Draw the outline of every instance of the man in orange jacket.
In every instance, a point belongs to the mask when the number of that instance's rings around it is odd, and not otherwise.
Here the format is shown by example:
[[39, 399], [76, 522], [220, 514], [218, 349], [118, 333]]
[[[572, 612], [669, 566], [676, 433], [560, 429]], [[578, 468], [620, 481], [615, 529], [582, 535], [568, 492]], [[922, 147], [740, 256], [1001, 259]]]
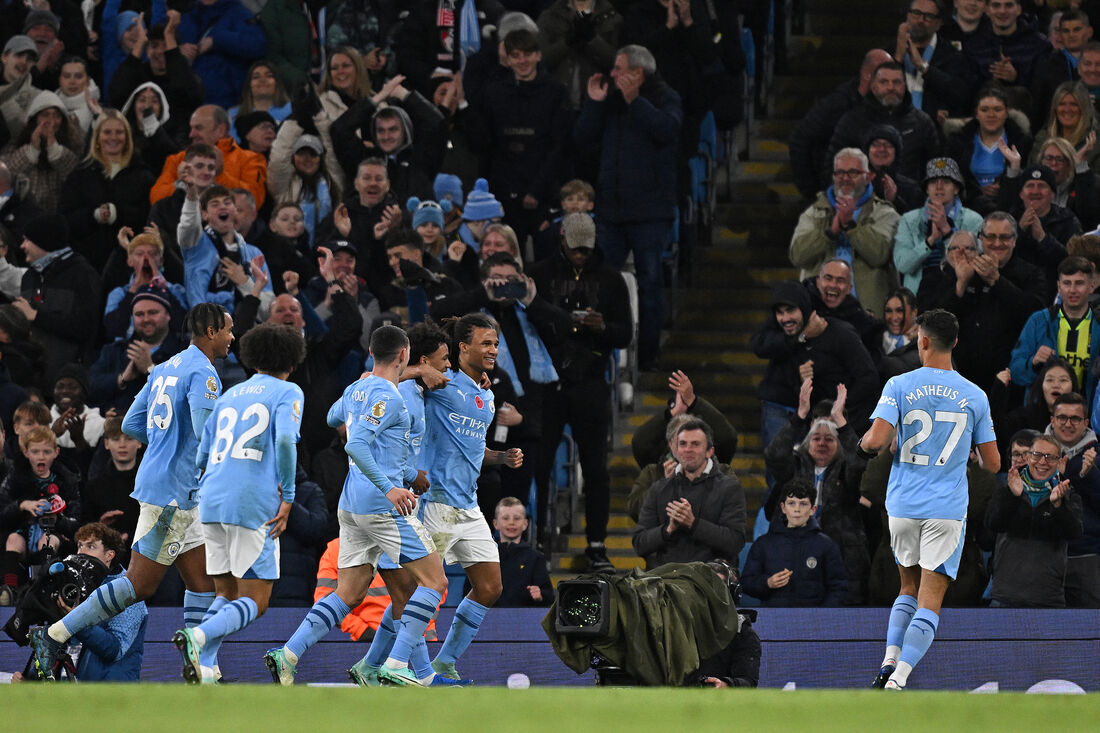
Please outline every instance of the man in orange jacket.
[[[243, 188], [252, 193], [258, 207], [263, 205], [266, 194], [267, 162], [263, 155], [240, 148], [229, 134], [229, 119], [225, 109], [215, 105], [204, 105], [195, 110], [190, 119], [190, 143], [204, 143], [217, 148], [223, 157], [222, 171], [215, 181], [228, 189]], [[171, 196], [181, 182], [180, 167], [184, 160], [184, 150], [166, 158], [162, 172], [150, 191], [150, 204]]]

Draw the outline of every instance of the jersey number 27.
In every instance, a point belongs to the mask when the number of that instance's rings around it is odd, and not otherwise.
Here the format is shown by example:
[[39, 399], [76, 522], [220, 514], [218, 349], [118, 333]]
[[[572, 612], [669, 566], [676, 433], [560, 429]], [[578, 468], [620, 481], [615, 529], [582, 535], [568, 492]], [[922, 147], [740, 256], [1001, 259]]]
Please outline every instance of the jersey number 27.
[[941, 466], [945, 465], [958, 445], [966, 429], [968, 416], [966, 412], [936, 411], [933, 418], [926, 410], [917, 409], [907, 412], [901, 422], [907, 426], [917, 422], [921, 423], [918, 431], [903, 442], [899, 451], [899, 460], [904, 463], [908, 463], [920, 466], [928, 466], [930, 459], [928, 455], [916, 452], [917, 448], [931, 436], [934, 422], [952, 423], [951, 431], [934, 465]]

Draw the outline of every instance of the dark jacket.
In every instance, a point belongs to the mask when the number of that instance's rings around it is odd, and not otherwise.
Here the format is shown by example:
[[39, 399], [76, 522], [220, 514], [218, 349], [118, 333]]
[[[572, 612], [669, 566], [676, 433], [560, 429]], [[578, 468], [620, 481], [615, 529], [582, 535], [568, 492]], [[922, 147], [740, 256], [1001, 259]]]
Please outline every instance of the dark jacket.
[[299, 466], [297, 473], [296, 494], [285, 531], [280, 537], [280, 576], [272, 588], [271, 606], [310, 606], [313, 602], [313, 592], [317, 582], [318, 558], [329, 517], [324, 494], [317, 484], [309, 480], [304, 470]]
[[[439, 7], [437, 0], [410, 0], [397, 30], [394, 47], [401, 50], [397, 55], [399, 72], [409, 77], [409, 87], [426, 91], [433, 70], [439, 67], [454, 70], [460, 69], [461, 27], [460, 19], [465, 0], [456, 0], [454, 11], [454, 35], [444, 40], [437, 24], [437, 15]], [[495, 56], [495, 45], [487, 35], [487, 28], [495, 27], [504, 9], [497, 0], [478, 0], [477, 5], [478, 24], [482, 34], [482, 47], [491, 46]], [[445, 59], [440, 56], [447, 55], [452, 57]]]
[[[866, 601], [866, 582], [870, 566], [870, 559], [860, 503], [860, 482], [867, 463], [855, 454], [859, 436], [849, 422], [838, 430], [838, 455], [826, 468], [818, 490], [817, 502], [822, 530], [837, 544], [844, 559], [848, 583], [845, 601], [846, 605], [859, 605]], [[765, 460], [768, 469], [774, 477], [776, 488], [797, 476], [814, 483], [815, 469], [813, 459], [798, 446], [810, 430], [812, 420], [802, 420], [796, 412], [765, 448]], [[778, 489], [769, 493], [764, 509], [768, 520], [774, 522], [781, 515], [777, 508], [780, 498]]]
[[[89, 369], [89, 388], [88, 403], [101, 408], [104, 412], [113, 407], [123, 416], [133, 400], [144, 385], [145, 376], [126, 382], [122, 388], [118, 387], [117, 379], [125, 370], [130, 360], [125, 351], [135, 338], [118, 339], [103, 346], [97, 359]], [[188, 343], [177, 334], [170, 331], [163, 342], [151, 354], [154, 365], [165, 361], [187, 347]]]
[[[769, 531], [755, 541], [749, 550], [741, 578], [742, 586], [745, 592], [761, 600], [765, 607], [838, 607], [844, 605], [847, 588], [847, 578], [843, 559], [839, 547], [824, 533], [814, 516], [803, 527], [789, 528], [784, 517], [777, 515], [771, 522]], [[792, 575], [787, 585], [777, 589], [768, 588], [768, 577], [786, 569], [792, 570]]]
[[20, 247], [24, 237], [24, 226], [30, 220], [43, 213], [41, 207], [30, 197], [20, 195], [18, 191], [13, 190], [10, 197], [0, 205], [0, 240], [9, 248], [5, 260], [15, 264], [22, 264], [24, 257]]
[[611, 85], [606, 99], [599, 103], [587, 97], [574, 127], [574, 141], [585, 150], [601, 149], [597, 189], [597, 206], [602, 220], [613, 223], [673, 220], [676, 207], [676, 155], [682, 115], [679, 95], [668, 85], [656, 78], [647, 78], [635, 100], [628, 106], [620, 93]]
[[1031, 86], [1032, 107], [1029, 113], [1032, 129], [1038, 130], [1048, 118], [1050, 107], [1055, 89], [1064, 82], [1079, 80], [1080, 77], [1075, 66], [1070, 63], [1062, 49], [1055, 49], [1038, 63]]
[[586, 97], [586, 82], [593, 73], [607, 73], [612, 66], [618, 48], [623, 19], [609, 0], [597, 0], [590, 14], [582, 15], [575, 11], [571, 0], [557, 0], [537, 17], [544, 65], [553, 77], [567, 89], [567, 103], [571, 109], [578, 109]]
[[862, 102], [862, 96], [859, 92], [859, 80], [857, 76], [846, 81], [824, 97], [817, 100], [791, 133], [788, 143], [791, 166], [795, 184], [805, 199], [814, 199], [818, 192], [831, 185], [831, 178], [824, 175], [832, 161], [826, 158], [830, 140], [841, 117]]
[[964, 116], [972, 112], [972, 101], [979, 79], [978, 73], [972, 62], [949, 43], [937, 37], [937, 43], [929, 62], [929, 67], [923, 81], [923, 95], [921, 109], [935, 120], [939, 110], [946, 110], [954, 117]]
[[527, 274], [534, 280], [538, 293], [554, 305], [567, 312], [589, 308], [602, 314], [605, 328], [601, 331], [583, 326], [572, 326], [554, 359], [563, 384], [568, 384], [587, 379], [603, 379], [613, 350], [626, 348], [632, 339], [633, 325], [628, 294], [624, 280], [619, 272], [603, 264], [602, 254], [598, 248], [578, 273], [559, 248], [557, 253], [532, 265]]
[[357, 248], [356, 274], [365, 279], [372, 294], [378, 295], [384, 286], [392, 280], [393, 272], [389, 265], [384, 242], [375, 238], [373, 233], [374, 225], [379, 222], [385, 209], [394, 204], [404, 209], [404, 201], [399, 201], [391, 189], [380, 202], [372, 206], [365, 206], [360, 203], [359, 196], [354, 192], [344, 199], [351, 222], [351, 229], [347, 239]]
[[850, 294], [835, 308], [830, 308], [825, 304], [817, 287], [816, 277], [809, 277], [802, 281], [810, 297], [811, 307], [819, 316], [845, 321], [854, 329], [872, 357], [877, 359], [876, 354], [881, 348], [881, 337], [885, 327], [884, 322], [878, 320], [869, 313], [858, 299]]
[[[549, 577], [545, 558], [529, 545], [524, 543], [501, 543], [497, 544], [500, 557], [500, 570], [503, 587], [501, 595], [495, 603], [495, 607], [513, 607], [550, 606], [554, 599], [554, 589]], [[527, 586], [539, 586], [541, 593], [542, 601], [533, 601]]]
[[774, 314], [775, 304], [792, 303], [799, 307], [806, 322], [811, 311], [808, 293], [800, 282], [790, 281], [779, 286], [772, 300], [772, 313], [753, 336], [751, 342], [754, 354], [770, 361], [757, 391], [761, 399], [794, 408], [797, 404], [801, 381], [798, 367], [807, 360], [814, 360], [814, 385], [812, 402], [835, 398], [837, 384], [844, 383], [848, 388], [848, 410], [851, 421], [861, 426], [868, 418], [880, 392], [877, 374], [870, 356], [853, 328], [843, 320], [827, 319], [828, 327], [817, 337], [800, 342], [797, 336], [787, 337], [780, 328]]
[[[696, 394], [695, 399], [687, 408], [686, 413], [702, 419], [711, 429], [714, 435], [715, 458], [722, 464], [729, 464], [736, 454], [738, 443], [738, 432], [724, 414], [708, 401]], [[631, 449], [637, 465], [642, 469], [650, 464], [662, 462], [668, 450], [665, 435], [666, 428], [671, 419], [670, 410], [666, 407], [662, 413], [652, 417], [636, 429], [631, 442]]]
[[[671, 562], [709, 561], [718, 558], [735, 562], [746, 540], [746, 507], [744, 491], [735, 474], [721, 472], [712, 458], [700, 477], [689, 481], [681, 471], [653, 485], [646, 495], [632, 539], [636, 553], [645, 558], [648, 570]], [[667, 530], [669, 521], [664, 510], [669, 501], [687, 498], [695, 516], [695, 524], [689, 528], [679, 526], [671, 535]]]
[[[970, 165], [975, 149], [975, 136], [979, 130], [979, 121], [973, 118], [958, 131], [947, 138], [945, 154], [957, 162], [964, 178], [965, 188], [962, 197], [964, 205], [984, 216], [999, 208], [998, 199], [987, 197], [982, 191], [977, 179], [970, 171]], [[1006, 121], [1004, 130], [1008, 147], [1015, 146], [1024, 161], [1029, 159], [1032, 146], [1032, 136], [1020, 127], [1013, 118], [1009, 117]], [[1006, 179], [1002, 174], [999, 180], [1003, 188]]]
[[1082, 517], [1083, 529], [1080, 535], [1070, 540], [1068, 550], [1069, 557], [1100, 553], [1100, 468], [1094, 466], [1084, 477], [1080, 476], [1083, 450], [1067, 461], [1065, 476], [1069, 478], [1073, 491], [1082, 501]]
[[[1071, 237], [1082, 232], [1080, 223], [1074, 214], [1066, 208], [1052, 204], [1049, 212], [1040, 218], [1044, 236], [1042, 240], [1036, 240], [1028, 229], [1020, 226], [1016, 246], [1016, 255], [1042, 268], [1049, 288], [1055, 286], [1058, 280], [1057, 271], [1058, 264], [1068, 255], [1066, 245]], [[1024, 212], [1024, 203], [1017, 197], [1014, 205], [1005, 208], [1019, 221]], [[999, 195], [1002, 205], [1010, 203], [1004, 200], [1005, 186]], [[1051, 298], [1053, 294], [1048, 290], [1047, 296]]]
[[1015, 496], [1006, 484], [999, 484], [992, 496], [986, 512], [986, 526], [991, 532], [998, 533], [992, 564], [992, 600], [1002, 605], [1012, 607], [1036, 607], [1065, 608], [1064, 587], [1068, 540], [1078, 537], [1082, 529], [1082, 516], [1081, 498], [1074, 492], [1069, 492], [1057, 508], [1046, 498], [1033, 507], [1027, 496]]
[[[109, 84], [106, 97], [114, 108], [122, 109], [133, 92], [144, 83], [153, 82], [161, 89], [167, 99], [170, 116], [166, 124], [167, 132], [172, 138], [187, 140], [190, 116], [197, 107], [203, 104], [204, 88], [199, 78], [191, 69], [191, 65], [177, 48], [165, 52], [166, 72], [162, 77], [153, 73], [148, 62], [136, 58], [131, 54], [118, 66]], [[236, 93], [238, 99], [241, 91], [239, 86]], [[135, 133], [136, 137], [142, 137], [140, 131]], [[233, 106], [237, 101], [233, 101], [227, 106]]]
[[[1083, 232], [1092, 232], [1100, 222], [1100, 177], [1085, 164], [1076, 167], [1073, 179], [1058, 186], [1054, 202], [1076, 216]], [[1001, 180], [1001, 189], [998, 196], [998, 205], [1006, 210], [1010, 210], [1019, 203], [1020, 190], [1026, 181], [1022, 175], [1016, 176], [1005, 175]]]
[[[102, 271], [111, 252], [118, 247], [117, 235], [122, 226], [128, 226], [135, 232], [141, 232], [149, 213], [148, 191], [156, 178], [146, 169], [133, 161], [111, 178], [106, 175], [103, 167], [98, 161], [90, 160], [77, 167], [68, 177], [62, 190], [60, 210], [64, 213], [68, 225], [72, 247], [86, 258], [97, 271]], [[111, 223], [98, 223], [94, 217], [100, 206], [106, 203], [113, 204], [116, 210], [115, 220]]]
[[861, 103], [843, 115], [837, 123], [824, 160], [826, 165], [831, 165], [835, 153], [845, 147], [860, 147], [867, 129], [873, 124], [886, 124], [895, 128], [901, 135], [900, 169], [902, 173], [917, 180], [923, 179], [925, 162], [936, 155], [939, 150], [937, 130], [934, 122], [927, 114], [914, 108], [908, 91], [899, 105], [892, 108], [885, 107], [868, 91]]
[[14, 469], [8, 473], [0, 487], [0, 531], [7, 533], [23, 529], [37, 523], [39, 518], [33, 518], [18, 506], [22, 501], [48, 499], [55, 494], [65, 501], [65, 509], [57, 516], [56, 533], [71, 538], [80, 526], [81, 506], [78, 475], [68, 469], [58, 459], [52, 466], [53, 480], [41, 491], [29, 463], [24, 459], [15, 461]]
[[955, 366], [961, 374], [984, 390], [989, 390], [996, 373], [1008, 365], [1014, 345], [1031, 314], [1042, 307], [1047, 291], [1041, 269], [1014, 255], [1000, 271], [1000, 278], [990, 287], [976, 274], [968, 283], [961, 298], [955, 294], [956, 277], [953, 269], [945, 263], [943, 271], [931, 270], [924, 275], [918, 295], [918, 310], [943, 308], [953, 313], [959, 321], [959, 341], [954, 353]]
[[100, 521], [103, 514], [109, 511], [119, 510], [123, 512], [122, 516], [115, 517], [110, 523], [111, 527], [120, 533], [127, 534], [131, 543], [135, 538], [135, 529], [140, 515], [140, 503], [129, 495], [134, 491], [137, 468], [141, 461], [139, 454], [139, 462], [129, 471], [119, 471], [111, 460], [107, 460], [101, 472], [88, 480], [81, 492], [82, 515], [80, 519], [81, 524]]
[[99, 275], [80, 254], [69, 251], [48, 264], [42, 272], [32, 267], [24, 274], [21, 285], [21, 294], [38, 312], [32, 324], [32, 336], [45, 350], [47, 381], [51, 384], [59, 368], [68, 362], [79, 361], [87, 363], [99, 329], [99, 315], [102, 311], [102, 295]]
[[977, 68], [983, 82], [992, 81], [989, 67], [1003, 56], [1010, 58], [1017, 73], [1016, 85], [1030, 87], [1042, 61], [1051, 53], [1052, 47], [1039, 28], [1038, 22], [1031, 14], [1018, 16], [1016, 30], [1009, 36], [1000, 36], [994, 33], [991, 25], [982, 28], [965, 44], [964, 51]]

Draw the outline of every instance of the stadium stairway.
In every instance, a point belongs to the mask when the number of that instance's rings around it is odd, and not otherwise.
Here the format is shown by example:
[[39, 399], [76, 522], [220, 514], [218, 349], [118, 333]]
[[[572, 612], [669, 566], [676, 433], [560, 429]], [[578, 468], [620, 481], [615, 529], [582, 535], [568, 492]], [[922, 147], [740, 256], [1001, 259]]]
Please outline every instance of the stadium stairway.
[[[625, 512], [626, 497], [639, 470], [629, 449], [634, 429], [664, 409], [668, 395], [668, 373], [679, 368], [690, 376], [696, 393], [719, 407], [739, 431], [738, 450], [733, 465], [746, 493], [750, 526], [765, 496], [763, 448], [759, 432], [759, 401], [755, 393], [766, 364], [753, 354], [749, 345], [752, 334], [768, 315], [772, 286], [799, 274], [787, 260], [788, 243], [798, 216], [806, 205], [792, 182], [787, 141], [794, 127], [815, 100], [855, 73], [864, 53], [872, 47], [892, 42], [901, 16], [896, 7], [873, 0], [804, 0], [793, 23], [800, 33], [788, 42], [789, 58], [759, 101], [757, 115], [748, 130], [738, 129], [733, 154], [714, 174], [718, 195], [709, 240], [694, 249], [692, 266], [684, 284], [668, 292], [669, 303], [676, 303], [674, 320], [665, 331], [659, 372], [637, 374], [634, 411], [618, 416], [610, 460], [612, 509], [607, 546], [609, 558], [619, 571], [644, 565], [634, 553], [630, 540], [635, 524]], [[555, 551], [550, 568], [555, 582], [585, 570], [583, 520]]]

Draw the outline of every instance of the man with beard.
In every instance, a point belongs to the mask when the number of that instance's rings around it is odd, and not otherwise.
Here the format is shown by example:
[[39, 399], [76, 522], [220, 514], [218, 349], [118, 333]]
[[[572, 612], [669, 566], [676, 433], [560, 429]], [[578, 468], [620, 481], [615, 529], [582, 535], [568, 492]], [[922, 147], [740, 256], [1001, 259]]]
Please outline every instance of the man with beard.
[[838, 122], [829, 146], [829, 161], [841, 148], [858, 147], [863, 140], [867, 130], [874, 124], [887, 124], [898, 130], [902, 140], [899, 171], [916, 180], [922, 175], [925, 162], [936, 155], [938, 147], [936, 125], [928, 115], [914, 107], [906, 88], [904, 68], [900, 63], [891, 61], [880, 65], [872, 76], [869, 93], [865, 96], [862, 103], [845, 114]]
[[925, 111], [931, 117], [962, 116], [970, 112], [971, 96], [977, 82], [977, 76], [971, 65], [960, 52], [939, 37], [938, 32], [942, 25], [945, 8], [942, 0], [911, 0], [905, 21], [899, 25], [894, 61], [904, 65], [906, 81], [915, 108]]
[[819, 194], [815, 202], [801, 214], [790, 243], [789, 256], [793, 265], [802, 268], [801, 278], [806, 278], [817, 272], [826, 259], [837, 257], [851, 264], [854, 277], [852, 293], [869, 311], [881, 313], [888, 291], [897, 285], [891, 255], [895, 231], [900, 217], [894, 208], [874, 194], [868, 179], [868, 161], [866, 156], [857, 148], [844, 148], [834, 156], [833, 185]]
[[133, 335], [129, 338], [119, 338], [103, 347], [96, 362], [89, 368], [90, 400], [105, 411], [113, 407], [121, 413], [127, 409], [144, 384], [154, 365], [163, 362], [187, 346], [170, 326], [174, 297], [163, 285], [150, 284], [139, 287], [132, 297], [131, 304]]

